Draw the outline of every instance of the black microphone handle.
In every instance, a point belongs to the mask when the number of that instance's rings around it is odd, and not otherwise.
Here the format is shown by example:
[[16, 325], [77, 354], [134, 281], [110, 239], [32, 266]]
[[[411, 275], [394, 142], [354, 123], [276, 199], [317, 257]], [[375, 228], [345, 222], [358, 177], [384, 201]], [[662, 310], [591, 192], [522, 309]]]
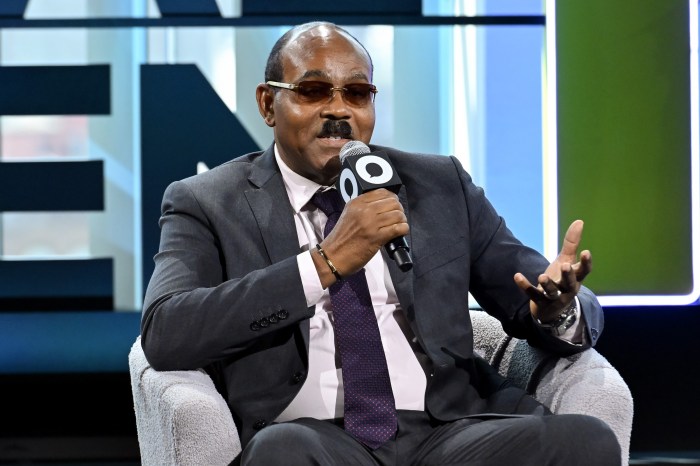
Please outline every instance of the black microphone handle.
[[409, 248], [406, 240], [404, 236], [400, 236], [386, 243], [384, 247], [388, 254], [395, 262], [400, 269], [405, 272], [411, 269], [413, 265], [411, 257], [409, 253]]

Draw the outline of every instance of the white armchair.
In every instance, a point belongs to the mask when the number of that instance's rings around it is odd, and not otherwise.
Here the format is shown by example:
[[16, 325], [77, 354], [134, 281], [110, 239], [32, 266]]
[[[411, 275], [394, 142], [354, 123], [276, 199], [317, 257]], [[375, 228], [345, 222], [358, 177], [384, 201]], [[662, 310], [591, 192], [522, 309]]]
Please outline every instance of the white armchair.
[[[237, 429], [225, 401], [216, 390], [212, 381], [203, 370], [158, 372], [150, 367], [143, 353], [139, 336], [131, 348], [129, 356], [130, 373], [142, 465], [228, 465], [241, 450]], [[531, 347], [524, 341], [507, 337], [496, 319], [481, 311], [471, 311], [474, 329], [475, 351], [518, 386], [522, 387], [555, 413], [578, 413], [592, 415], [606, 422], [616, 434], [622, 449], [622, 464], [628, 464], [633, 412], [633, 401], [630, 391], [618, 372], [595, 348], [569, 357], [562, 358]]]

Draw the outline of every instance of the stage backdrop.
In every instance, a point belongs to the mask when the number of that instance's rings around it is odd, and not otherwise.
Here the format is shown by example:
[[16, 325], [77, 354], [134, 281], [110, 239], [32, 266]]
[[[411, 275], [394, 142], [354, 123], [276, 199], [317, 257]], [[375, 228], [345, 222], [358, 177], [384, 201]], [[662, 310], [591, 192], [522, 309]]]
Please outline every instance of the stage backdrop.
[[610, 305], [688, 304], [698, 299], [699, 252], [698, 158], [697, 1], [688, 0], [652, 1], [567, 0], [556, 2], [557, 161], [559, 238], [571, 219], [585, 219], [585, 246], [594, 251], [594, 271], [586, 283]]

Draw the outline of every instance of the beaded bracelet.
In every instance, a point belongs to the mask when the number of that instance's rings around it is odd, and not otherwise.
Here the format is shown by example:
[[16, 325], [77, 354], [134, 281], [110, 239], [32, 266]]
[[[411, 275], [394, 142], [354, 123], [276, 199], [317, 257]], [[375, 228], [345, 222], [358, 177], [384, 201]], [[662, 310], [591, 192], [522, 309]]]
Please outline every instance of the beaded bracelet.
[[320, 245], [321, 244], [316, 244], [316, 248], [321, 256], [325, 261], [329, 267], [331, 271], [338, 281], [342, 280], [342, 277], [336, 268], [330, 260], [326, 255], [325, 252]]

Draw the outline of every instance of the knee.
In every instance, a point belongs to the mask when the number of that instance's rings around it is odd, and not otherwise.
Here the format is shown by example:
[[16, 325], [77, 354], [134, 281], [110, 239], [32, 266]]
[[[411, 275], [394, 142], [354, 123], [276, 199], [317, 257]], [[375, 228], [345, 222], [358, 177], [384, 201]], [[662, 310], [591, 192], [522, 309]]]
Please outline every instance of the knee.
[[305, 452], [313, 451], [316, 437], [311, 429], [303, 425], [283, 423], [281, 424], [274, 424], [263, 429], [255, 435], [244, 449], [241, 455], [241, 465], [295, 464], [302, 464], [306, 457]]
[[559, 445], [569, 453], [589, 458], [589, 464], [604, 465], [619, 465], [621, 461], [621, 448], [615, 433], [606, 423], [599, 419], [588, 415], [570, 415], [562, 414], [550, 416], [552, 421], [548, 427], [548, 433], [553, 440], [550, 444]]
[[570, 430], [572, 434], [576, 434], [584, 443], [605, 446], [615, 449], [619, 452], [620, 448], [616, 435], [607, 423], [595, 417], [586, 415], [572, 415], [573, 421]]

